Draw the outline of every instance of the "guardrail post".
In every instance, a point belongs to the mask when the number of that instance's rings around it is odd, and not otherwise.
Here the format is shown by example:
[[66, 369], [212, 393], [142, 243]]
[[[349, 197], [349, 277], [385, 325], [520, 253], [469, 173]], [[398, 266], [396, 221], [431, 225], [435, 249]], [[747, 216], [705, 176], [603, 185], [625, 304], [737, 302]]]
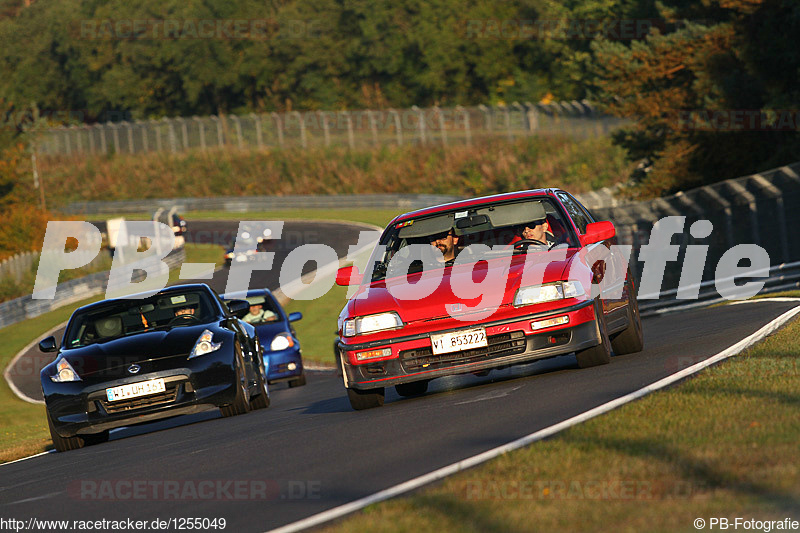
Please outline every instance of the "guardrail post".
[[374, 111], [368, 110], [365, 112], [367, 113], [371, 131], [372, 135], [373, 145], [377, 146], [379, 143], [378, 135], [377, 122], [374, 116]]
[[134, 140], [133, 135], [133, 125], [129, 122], [123, 122], [122, 125], [126, 128], [129, 153], [132, 154], [135, 152]]
[[143, 121], [137, 120], [136, 123], [141, 128], [142, 136], [143, 152], [149, 152], [149, 145], [146, 125]]
[[307, 148], [307, 143], [305, 123], [304, 118], [297, 110], [291, 113], [294, 117], [295, 115], [298, 120], [300, 126], [301, 142], [302, 147], [305, 149]]
[[325, 147], [329, 147], [331, 142], [330, 137], [329, 127], [327, 118], [327, 113], [323, 111], [318, 111], [317, 114], [320, 118], [322, 123], [324, 137]]
[[160, 120], [166, 125], [168, 138], [169, 140], [170, 150], [173, 154], [177, 152], [177, 140], [173, 122], [167, 117], [164, 117]]
[[261, 119], [257, 114], [252, 113], [248, 116], [253, 120], [256, 130], [256, 139], [257, 147], [259, 150], [263, 149], [263, 137]]
[[71, 155], [71, 146], [69, 136], [69, 131], [65, 128], [64, 127], [63, 135], [64, 139], [65, 153], [67, 155]]
[[767, 180], [760, 174], [756, 174], [751, 177], [755, 182], [769, 193], [774, 199], [776, 203], [776, 211], [778, 219], [778, 225], [780, 242], [783, 261], [787, 263], [791, 261], [790, 254], [788, 234], [788, 229], [785, 212], [785, 206], [781, 190]]
[[491, 135], [494, 129], [493, 124], [493, 115], [489, 108], [481, 103], [478, 107], [484, 116], [484, 130]]
[[417, 113], [419, 134], [421, 144], [424, 145], [426, 144], [426, 131], [424, 118], [422, 109], [415, 105], [416, 106], [412, 106], [412, 110]]
[[725, 214], [726, 226], [726, 239], [728, 248], [732, 248], [736, 244], [734, 239], [732, 217], [732, 211], [730, 202], [724, 198], [711, 186], [706, 186], [701, 189], [714, 201], [722, 207]]
[[347, 123], [348, 143], [350, 150], [354, 150], [355, 146], [353, 126], [352, 120], [349, 111], [342, 111], [341, 113], [345, 118]]
[[437, 106], [433, 108], [438, 117], [440, 132], [441, 137], [443, 146], [447, 146], [448, 144], [447, 133], [443, 114], [441, 108]]
[[79, 130], [76, 134], [76, 138], [78, 150], [78, 152], [83, 153], [83, 148], [82, 135], [86, 129], [85, 125], [77, 128]]
[[100, 141], [101, 153], [105, 155], [108, 153], [107, 141], [106, 139], [104, 126], [101, 124], [97, 124], [96, 127], [100, 134]]
[[761, 244], [759, 225], [758, 209], [755, 196], [744, 188], [741, 184], [736, 181], [727, 181], [728, 186], [740, 196], [744, 198], [748, 205], [750, 213], [750, 224], [752, 232], [753, 244]]
[[503, 112], [505, 119], [505, 123], [506, 127], [507, 137], [509, 141], [513, 140], [513, 135], [511, 129], [510, 113], [508, 107], [504, 104], [500, 104], [496, 107]]
[[527, 115], [525, 109], [523, 105], [516, 101], [512, 103], [512, 107], [518, 110], [520, 115], [521, 121], [522, 126], [526, 136], [530, 134], [529, 133], [530, 129], [527, 123]]
[[87, 126], [87, 133], [89, 148], [89, 154], [96, 154], [95, 141], [94, 128]]
[[112, 131], [112, 137], [114, 145], [115, 154], [120, 154], [120, 143], [118, 127], [117, 125], [111, 122], [108, 122], [107, 125]]
[[283, 127], [282, 120], [279, 114], [275, 112], [273, 112], [270, 114], [273, 119], [276, 125], [278, 137], [279, 147], [282, 148], [284, 147], [284, 140]]
[[402, 123], [398, 112], [393, 109], [389, 109], [388, 113], [392, 115], [394, 118], [396, 132], [397, 144], [398, 146], [402, 146], [403, 144]]
[[469, 114], [466, 109], [459, 105], [455, 109], [456, 113], [460, 113], [462, 117], [465, 134], [465, 141], [468, 146], [472, 144], [471, 141], [471, 130], [470, 125]]
[[162, 137], [162, 133], [157, 120], [155, 119], [148, 121], [155, 131], [156, 135], [156, 151], [160, 153], [163, 149]]
[[230, 115], [230, 119], [234, 122], [235, 127], [237, 136], [237, 145], [240, 150], [244, 150], [243, 135], [240, 118], [236, 115]]
[[216, 123], [217, 135], [218, 148], [222, 148], [224, 144], [224, 139], [221, 121], [219, 117], [215, 115], [211, 115], [211, 120]]
[[181, 132], [182, 140], [183, 150], [189, 150], [188, 129], [185, 119], [181, 117], [178, 117], [174, 119], [179, 124], [181, 128]]

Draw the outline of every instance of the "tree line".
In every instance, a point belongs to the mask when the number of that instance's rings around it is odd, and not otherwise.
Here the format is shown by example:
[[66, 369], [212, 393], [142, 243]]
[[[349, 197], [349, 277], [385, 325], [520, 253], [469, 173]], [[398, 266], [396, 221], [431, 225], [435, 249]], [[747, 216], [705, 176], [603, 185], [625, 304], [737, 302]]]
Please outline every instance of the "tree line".
[[200, 0], [37, 0], [0, 0], [0, 112], [21, 130], [32, 107], [50, 121], [98, 121], [234, 113], [510, 103], [520, 101], [589, 99], [609, 113], [636, 119], [635, 125], [617, 133], [615, 139], [642, 167], [633, 177], [635, 193], [650, 196], [756, 171], [798, 159], [797, 111], [800, 106], [800, 8], [795, 0], [566, 0], [558, 3], [547, 0], [293, 0], [208, 2]]

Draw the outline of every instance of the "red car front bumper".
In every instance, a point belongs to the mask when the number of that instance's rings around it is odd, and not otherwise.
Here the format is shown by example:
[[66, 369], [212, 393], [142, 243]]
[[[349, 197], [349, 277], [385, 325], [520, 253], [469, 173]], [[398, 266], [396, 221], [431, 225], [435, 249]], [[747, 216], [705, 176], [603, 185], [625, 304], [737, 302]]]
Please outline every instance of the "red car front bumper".
[[[342, 359], [342, 367], [347, 388], [366, 390], [457, 374], [476, 372], [530, 362], [536, 360], [565, 354], [599, 345], [600, 335], [593, 301], [587, 301], [568, 307], [523, 315], [485, 323], [464, 325], [460, 328], [438, 330], [416, 335], [398, 337], [357, 344], [339, 342], [338, 346]], [[430, 335], [484, 326], [489, 346], [463, 351], [436, 355], [432, 353]], [[364, 362], [357, 361], [356, 354], [368, 350], [377, 350], [390, 347], [393, 356]], [[566, 324], [539, 330], [533, 330], [531, 322], [566, 316], [570, 319]]]

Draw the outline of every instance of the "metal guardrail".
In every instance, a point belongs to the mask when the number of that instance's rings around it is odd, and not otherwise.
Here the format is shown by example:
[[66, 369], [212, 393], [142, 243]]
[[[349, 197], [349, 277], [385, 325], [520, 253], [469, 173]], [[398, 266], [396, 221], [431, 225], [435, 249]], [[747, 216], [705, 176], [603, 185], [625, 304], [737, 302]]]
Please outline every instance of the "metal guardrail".
[[629, 121], [599, 114], [586, 100], [546, 104], [514, 103], [509, 106], [487, 106], [443, 108], [437, 107], [425, 108], [337, 111], [319, 111], [197, 117], [164, 118], [157, 120], [80, 125], [50, 129], [42, 133], [36, 144], [36, 151], [41, 155], [83, 156], [91, 154], [170, 152], [175, 153], [192, 149], [275, 149], [344, 146], [350, 149], [409, 144], [470, 145], [475, 139], [502, 137], [512, 138], [539, 135], [563, 135], [582, 138], [604, 135]]
[[[55, 298], [51, 300], [35, 300], [29, 295], [5, 302], [0, 304], [0, 328], [8, 326], [43, 314], [58, 308], [90, 297], [105, 292], [110, 272], [106, 271], [93, 274], [77, 279], [58, 284]], [[170, 268], [174, 268], [182, 264], [185, 260], [185, 251], [182, 247], [170, 253], [164, 260]], [[133, 283], [145, 278], [146, 273], [134, 271]]]
[[168, 208], [174, 206], [182, 213], [189, 211], [220, 211], [232, 213], [289, 209], [353, 209], [357, 208], [396, 209], [398, 213], [462, 199], [457, 196], [417, 194], [391, 194], [387, 195], [333, 195], [325, 196], [303, 195], [197, 198], [180, 198], [99, 202], [78, 202], [67, 205], [62, 211], [71, 214], [139, 213], [151, 211], [155, 208]]
[[[149, 212], [156, 208], [170, 209], [175, 207], [182, 215], [188, 211], [220, 211], [233, 213], [295, 209], [355, 209], [360, 208], [383, 209], [393, 209], [400, 213], [464, 199], [460, 196], [428, 194], [373, 194], [371, 195], [304, 195], [192, 198], [180, 198], [137, 200], [81, 202], [70, 203], [61, 210], [66, 213], [90, 215], [103, 214], [124, 214]], [[575, 196], [590, 209], [624, 205], [625, 202], [615, 198], [613, 189], [605, 188]]]
[[[678, 288], [660, 292], [657, 299], [640, 300], [639, 307], [642, 316], [653, 316], [678, 309], [706, 306], [715, 303], [729, 301], [718, 294], [715, 280], [708, 280], [697, 284], [688, 286], [684, 289], [699, 289], [697, 299], [677, 299]], [[775, 265], [769, 269], [769, 276], [765, 278], [753, 278], [754, 281], [763, 281], [764, 285], [758, 294], [763, 294], [796, 289], [800, 288], [800, 262]], [[747, 278], [747, 274], [736, 275], [736, 279]]]

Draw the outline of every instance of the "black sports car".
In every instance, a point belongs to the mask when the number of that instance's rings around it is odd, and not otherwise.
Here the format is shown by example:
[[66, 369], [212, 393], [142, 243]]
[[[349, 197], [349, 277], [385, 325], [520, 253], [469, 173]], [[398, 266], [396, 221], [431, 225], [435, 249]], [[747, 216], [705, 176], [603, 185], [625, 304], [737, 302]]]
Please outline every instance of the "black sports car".
[[171, 286], [151, 296], [134, 295], [124, 299], [105, 300], [79, 308], [70, 317], [60, 349], [53, 336], [42, 340], [38, 345], [42, 352], [58, 352], [56, 359], [43, 368], [40, 375], [52, 440], [58, 452], [108, 440], [110, 429], [219, 407], [224, 416], [243, 414], [250, 410], [269, 407], [269, 396], [261, 346], [254, 327], [238, 319], [248, 312], [247, 301], [223, 302], [217, 293], [205, 284]]

